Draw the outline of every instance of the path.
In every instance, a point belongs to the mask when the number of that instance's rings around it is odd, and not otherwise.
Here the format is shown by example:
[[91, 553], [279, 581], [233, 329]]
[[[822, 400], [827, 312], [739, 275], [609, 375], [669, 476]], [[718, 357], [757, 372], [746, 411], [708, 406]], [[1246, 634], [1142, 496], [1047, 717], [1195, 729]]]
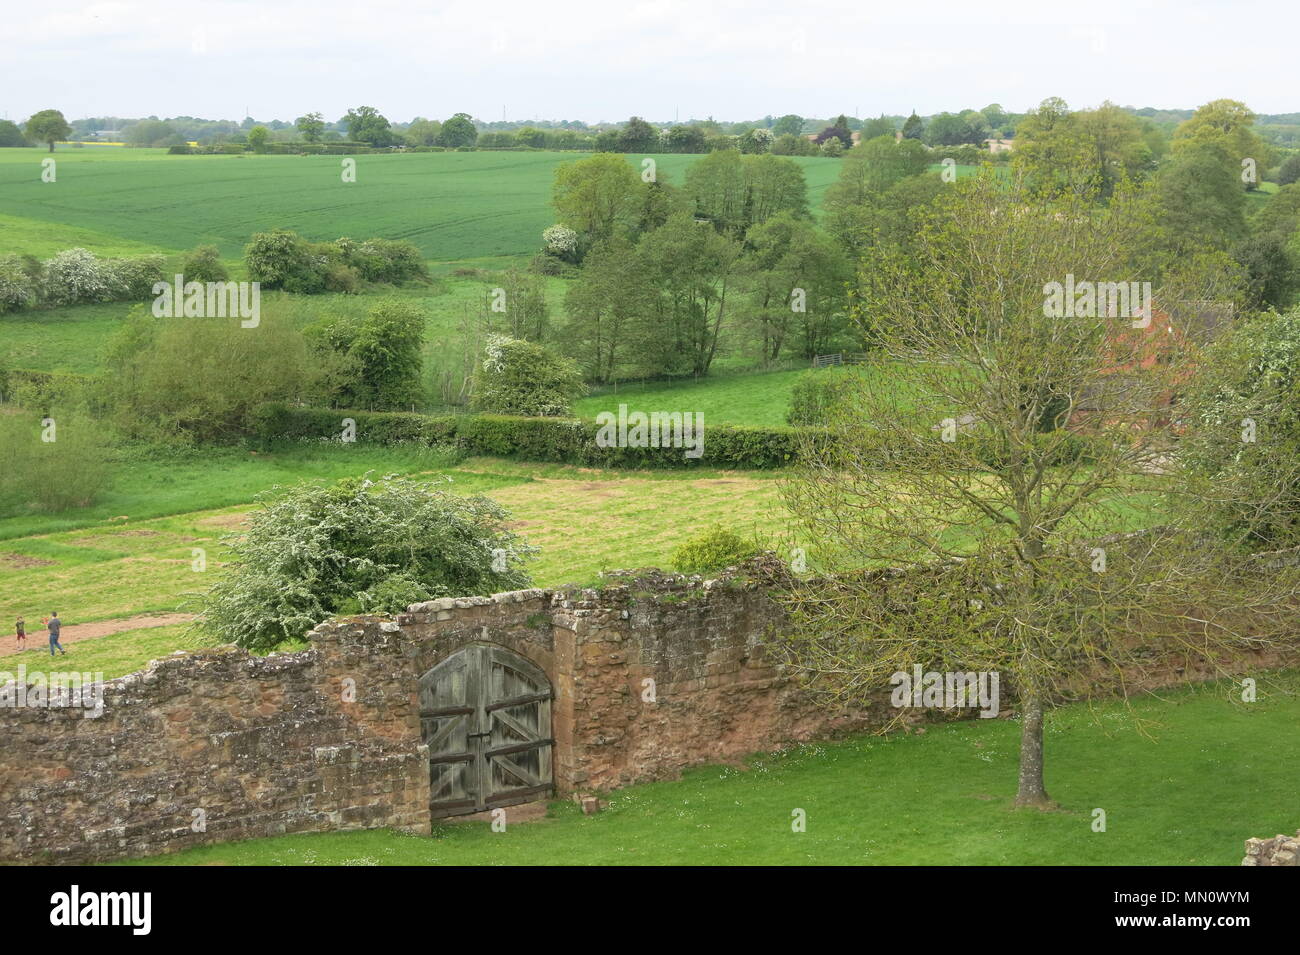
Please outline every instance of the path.
[[[166, 614], [148, 614], [83, 624], [66, 624], [61, 628], [60, 645], [66, 647], [73, 643], [137, 629], [151, 628], [189, 622], [195, 619], [195, 615], [182, 613]], [[26, 621], [28, 650], [37, 650], [48, 654], [48, 632], [38, 619]], [[19, 651], [12, 621], [7, 621], [5, 633], [0, 634], [0, 656], [15, 654]]]

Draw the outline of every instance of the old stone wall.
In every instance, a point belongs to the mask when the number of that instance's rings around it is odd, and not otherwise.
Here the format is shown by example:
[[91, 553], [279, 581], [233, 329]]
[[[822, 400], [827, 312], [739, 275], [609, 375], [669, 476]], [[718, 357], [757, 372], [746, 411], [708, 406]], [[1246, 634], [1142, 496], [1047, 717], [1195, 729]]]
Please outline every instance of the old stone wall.
[[105, 685], [104, 713], [96, 719], [67, 708], [0, 708], [0, 861], [94, 861], [282, 833], [384, 826], [426, 832], [430, 824], [427, 749], [421, 744], [417, 687], [421, 674], [471, 642], [501, 645], [539, 665], [552, 683], [555, 781], [559, 792], [592, 791], [675, 775], [687, 765], [738, 760], [747, 754], [868, 724], [863, 714], [827, 714], [809, 704], [769, 658], [765, 643], [780, 616], [776, 606], [754, 585], [644, 574], [597, 590], [529, 590], [486, 597], [444, 599], [417, 605], [395, 618], [364, 616], [326, 622], [310, 634], [311, 650], [258, 658], [232, 648], [171, 657]]
[[323, 658], [350, 652], [337, 640], [328, 647], [261, 658], [230, 649], [166, 658], [141, 671], [104, 684], [103, 712], [98, 718], [72, 707], [5, 707], [0, 714], [0, 861], [81, 862], [166, 852], [193, 846], [292, 832], [388, 826], [424, 832], [428, 826], [427, 766], [408, 729], [386, 725], [389, 714], [369, 714], [365, 726], [354, 720], [328, 680]]
[[1300, 829], [1292, 836], [1281, 834], [1269, 839], [1250, 838], [1245, 841], [1245, 856], [1241, 864], [1245, 866], [1300, 866]]
[[536, 664], [551, 682], [554, 781], [559, 794], [588, 793], [676, 775], [686, 766], [733, 761], [794, 742], [880, 726], [897, 713], [882, 699], [864, 710], [832, 712], [814, 704], [772, 657], [772, 641], [783, 619], [763, 583], [747, 576], [715, 581], [645, 572], [615, 575], [601, 589], [527, 590], [488, 597], [448, 598], [416, 605], [396, 617], [362, 616], [325, 622], [310, 634], [310, 650], [256, 658], [234, 648], [171, 657], [106, 685], [103, 715], [93, 720], [72, 709], [0, 707], [0, 861], [95, 861], [283, 833], [385, 827], [426, 833], [431, 825], [428, 750], [421, 741], [419, 680], [428, 670], [473, 642], [502, 646]]

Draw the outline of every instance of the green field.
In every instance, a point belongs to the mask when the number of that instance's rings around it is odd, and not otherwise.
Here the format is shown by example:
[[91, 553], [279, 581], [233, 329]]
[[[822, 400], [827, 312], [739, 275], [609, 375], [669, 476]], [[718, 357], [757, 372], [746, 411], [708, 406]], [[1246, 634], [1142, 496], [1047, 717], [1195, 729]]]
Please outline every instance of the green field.
[[[549, 202], [555, 167], [586, 157], [585, 153], [525, 152], [459, 152], [357, 156], [357, 182], [342, 183], [339, 156], [171, 156], [158, 149], [80, 150], [69, 148], [56, 151], [57, 182], [42, 183], [40, 161], [48, 154], [36, 149], [0, 149], [0, 251], [46, 254], [81, 243], [80, 235], [113, 255], [150, 249], [171, 253], [203, 244], [216, 244], [224, 257], [237, 258], [253, 232], [285, 227], [317, 241], [340, 237], [406, 239], [416, 244], [430, 261], [492, 263], [538, 251], [542, 230], [556, 221]], [[811, 207], [818, 208], [824, 189], [836, 179], [840, 166], [836, 159], [798, 157], [807, 177]], [[696, 155], [656, 155], [658, 172], [678, 186]], [[628, 161], [639, 166], [642, 156], [628, 155]]]
[[[1232, 684], [1209, 684], [1137, 700], [1132, 706], [1075, 704], [1048, 715], [1046, 786], [1062, 809], [1050, 812], [1009, 808], [1016, 784], [1019, 725], [1015, 720], [977, 720], [931, 727], [923, 734], [874, 737], [810, 746], [753, 759], [747, 766], [691, 769], [678, 781], [640, 785], [614, 792], [607, 810], [587, 818], [571, 803], [553, 803], [545, 820], [510, 825], [500, 833], [479, 822], [438, 825], [430, 837], [381, 831], [289, 836], [214, 846], [131, 863], [177, 865], [675, 865], [714, 864], [729, 865], [1238, 865], [1246, 837], [1293, 831], [1300, 797], [1300, 775], [1277, 771], [1278, 740], [1290, 738], [1300, 717], [1300, 673], [1275, 675], [1276, 679], [1254, 704], [1232, 703]], [[793, 833], [790, 814], [797, 808], [806, 811], [807, 832]], [[1106, 832], [1092, 831], [1094, 809], [1106, 812]], [[1137, 718], [1154, 722], [1143, 736], [1134, 725]]]
[[[745, 534], [782, 531], [783, 512], [777, 503], [776, 474], [707, 471], [677, 472], [602, 471], [558, 465], [540, 465], [474, 458], [450, 466], [438, 452], [339, 445], [300, 445], [269, 452], [205, 449], [202, 454], [156, 453], [126, 462], [101, 500], [91, 508], [50, 515], [32, 514], [0, 520], [0, 620], [23, 614], [31, 621], [57, 607], [68, 625], [126, 618], [139, 614], [195, 610], [192, 594], [205, 589], [226, 555], [220, 538], [238, 531], [256, 493], [301, 481], [324, 482], [350, 475], [396, 473], [451, 478], [450, 489], [459, 493], [487, 493], [512, 513], [511, 527], [542, 550], [527, 569], [540, 587], [594, 582], [602, 570], [669, 565], [676, 545], [717, 521]], [[127, 654], [135, 668], [186, 643], [149, 643]], [[603, 532], [580, 548], [572, 545], [574, 527], [600, 526]], [[665, 499], [681, 509], [679, 520], [663, 521]], [[205, 550], [206, 564], [200, 573], [192, 564], [194, 547]]]

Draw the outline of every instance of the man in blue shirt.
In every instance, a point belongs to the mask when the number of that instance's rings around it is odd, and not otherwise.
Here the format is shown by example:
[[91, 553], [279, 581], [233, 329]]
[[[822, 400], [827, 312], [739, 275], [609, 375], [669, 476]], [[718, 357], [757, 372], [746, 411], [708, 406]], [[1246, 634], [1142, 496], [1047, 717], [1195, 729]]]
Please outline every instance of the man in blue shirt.
[[61, 627], [61, 623], [56, 610], [48, 620], [50, 655], [54, 656], [56, 647], [62, 655], [66, 655], [66, 652], [59, 643], [59, 636]]

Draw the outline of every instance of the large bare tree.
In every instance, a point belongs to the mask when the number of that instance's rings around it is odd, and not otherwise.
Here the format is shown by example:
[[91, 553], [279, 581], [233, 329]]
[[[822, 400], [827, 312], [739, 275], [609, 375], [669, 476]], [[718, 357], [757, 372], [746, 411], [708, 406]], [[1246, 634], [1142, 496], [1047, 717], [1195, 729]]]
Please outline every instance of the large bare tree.
[[1072, 195], [1051, 203], [1036, 200], [1018, 181], [984, 175], [955, 184], [926, 211], [918, 243], [905, 252], [882, 245], [862, 264], [855, 296], [855, 318], [879, 349], [858, 374], [851, 398], [834, 404], [825, 431], [804, 434], [801, 463], [783, 490], [801, 539], [825, 573], [796, 585], [789, 599], [795, 627], [790, 658], [826, 697], [839, 703], [871, 699], [897, 670], [995, 671], [1014, 688], [1023, 727], [1017, 805], [1048, 807], [1043, 758], [1044, 710], [1059, 700], [1176, 677], [1226, 673], [1241, 652], [1285, 648], [1294, 612], [1295, 574], [1287, 561], [1263, 571], [1260, 561], [1230, 539], [1206, 536], [1197, 511], [1214, 496], [1231, 495], [1181, 468], [1176, 447], [1183, 429], [1178, 400], [1196, 375], [1209, 374], [1203, 345], [1228, 318], [1234, 278], [1218, 259], [1160, 260], [1147, 200], [1124, 186], [1103, 206]]

